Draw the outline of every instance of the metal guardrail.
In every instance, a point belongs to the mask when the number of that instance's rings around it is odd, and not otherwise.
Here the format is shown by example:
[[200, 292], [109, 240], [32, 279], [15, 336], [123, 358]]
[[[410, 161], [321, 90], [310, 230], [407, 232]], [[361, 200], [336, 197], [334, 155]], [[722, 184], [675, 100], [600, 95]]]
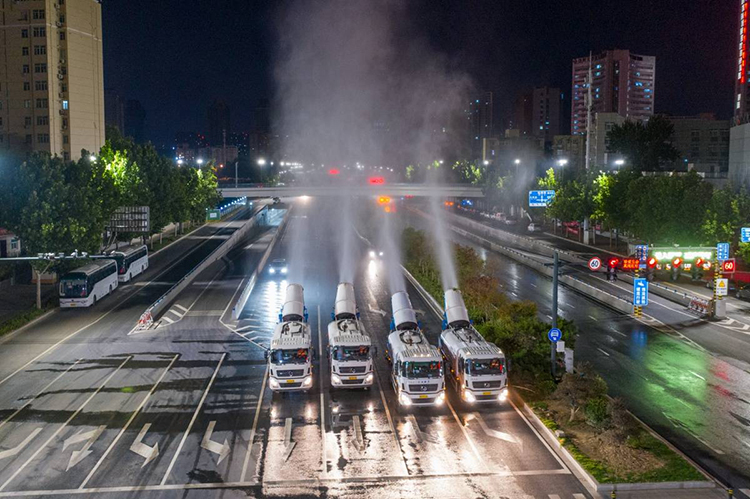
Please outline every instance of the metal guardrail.
[[250, 229], [256, 226], [258, 217], [269, 209], [265, 206], [254, 214], [242, 227], [238, 229], [225, 241], [216, 248], [144, 311], [137, 324], [137, 329], [148, 329], [153, 323], [154, 317], [157, 317], [177, 296], [181, 292], [204, 270], [210, 265], [227, 254], [232, 247], [248, 233]]

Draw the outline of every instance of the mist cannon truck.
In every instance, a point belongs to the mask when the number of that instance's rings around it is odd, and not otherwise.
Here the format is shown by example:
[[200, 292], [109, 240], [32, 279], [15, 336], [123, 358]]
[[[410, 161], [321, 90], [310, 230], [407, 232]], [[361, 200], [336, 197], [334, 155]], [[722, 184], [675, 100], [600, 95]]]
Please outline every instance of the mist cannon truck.
[[404, 291], [392, 295], [392, 308], [393, 316], [390, 333], [387, 342], [386, 357], [391, 366], [391, 380], [398, 397], [399, 403], [403, 406], [442, 406], [445, 402], [445, 389], [442, 358], [438, 349], [429, 343], [421, 330], [408, 296]]
[[374, 382], [373, 363], [374, 347], [360, 320], [354, 295], [354, 286], [350, 283], [339, 283], [337, 290], [332, 322], [328, 325], [328, 346], [331, 386], [335, 388], [362, 388], [369, 389]]
[[302, 286], [298, 284], [289, 284], [286, 290], [286, 297], [279, 318], [279, 322], [275, 325], [270, 347], [266, 354], [269, 365], [269, 388], [273, 391], [307, 391], [313, 386], [312, 362], [314, 354], [307, 310], [304, 304], [304, 291]]
[[442, 332], [440, 336], [440, 350], [446, 363], [446, 376], [464, 402], [470, 403], [504, 402], [508, 396], [506, 364], [504, 355], [501, 349], [493, 343], [486, 341], [472, 325], [462, 296], [459, 290], [451, 289], [445, 292], [445, 308]]

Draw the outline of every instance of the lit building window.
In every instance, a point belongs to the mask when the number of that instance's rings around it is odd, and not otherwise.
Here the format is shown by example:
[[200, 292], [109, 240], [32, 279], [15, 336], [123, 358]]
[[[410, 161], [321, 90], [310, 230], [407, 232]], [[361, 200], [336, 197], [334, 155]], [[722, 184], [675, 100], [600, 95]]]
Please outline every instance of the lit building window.
[[68, 110], [69, 108], [69, 101], [67, 100], [63, 100], [62, 104], [62, 108], [65, 110]]

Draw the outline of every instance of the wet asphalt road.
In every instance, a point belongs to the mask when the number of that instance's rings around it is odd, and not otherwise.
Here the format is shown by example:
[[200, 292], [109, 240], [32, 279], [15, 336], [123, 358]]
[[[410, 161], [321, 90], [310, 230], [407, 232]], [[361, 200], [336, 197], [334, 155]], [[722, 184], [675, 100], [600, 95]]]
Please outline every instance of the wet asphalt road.
[[[263, 353], [277, 316], [286, 282], [266, 273], [260, 276], [238, 321], [232, 320], [231, 308], [275, 232], [272, 227], [239, 244], [228, 256], [208, 268], [172, 305], [157, 329], [130, 335], [133, 324], [157, 289], [139, 283], [158, 277], [157, 270], [180, 260], [175, 253], [164, 263], [152, 262], [151, 273], [130, 286], [145, 291], [128, 299], [124, 288], [98, 305], [106, 308], [77, 311], [74, 322], [59, 312], [6, 340], [0, 352], [0, 496], [207, 497], [432, 497], [587, 498], [591, 496], [512, 405], [463, 407], [451, 396], [448, 408], [407, 412], [398, 409], [382, 355], [389, 319], [389, 294], [382, 260], [370, 260], [360, 239], [355, 286], [364, 325], [374, 337], [381, 353], [377, 361], [377, 385], [367, 392], [331, 391], [324, 374], [328, 367], [324, 358], [316, 363], [317, 376], [311, 392], [274, 397], [265, 387], [267, 374]], [[311, 230], [305, 244], [316, 258], [305, 260], [302, 277], [314, 340], [322, 352], [326, 342], [318, 333], [327, 326], [338, 280], [338, 258], [325, 231]], [[294, 208], [293, 217], [270, 258], [289, 258], [298, 243], [289, 237], [297, 223], [317, 227], [325, 222], [316, 218], [316, 200]], [[440, 323], [413, 288], [407, 288], [431, 341], [436, 342]], [[79, 332], [69, 330], [80, 322], [95, 322]], [[55, 320], [64, 331], [56, 333]]]
[[[622, 397], [635, 414], [724, 483], [736, 488], [736, 498], [750, 495], [750, 447], [750, 337], [746, 330], [701, 320], [673, 302], [651, 295], [645, 318], [640, 320], [619, 313], [561, 285], [559, 289], [559, 312], [562, 317], [575, 321], [581, 331], [575, 347], [576, 361], [590, 361], [610, 385], [610, 395]], [[496, 276], [511, 298], [536, 302], [541, 318], [549, 321], [551, 317], [552, 280], [502, 255], [492, 253], [503, 263]], [[623, 297], [632, 297], [632, 287], [622, 282], [612, 284], [581, 270], [574, 275], [596, 286]], [[454, 241], [473, 247], [485, 257], [491, 252], [453, 232]], [[425, 227], [425, 220], [410, 213], [407, 219], [417, 227]]]

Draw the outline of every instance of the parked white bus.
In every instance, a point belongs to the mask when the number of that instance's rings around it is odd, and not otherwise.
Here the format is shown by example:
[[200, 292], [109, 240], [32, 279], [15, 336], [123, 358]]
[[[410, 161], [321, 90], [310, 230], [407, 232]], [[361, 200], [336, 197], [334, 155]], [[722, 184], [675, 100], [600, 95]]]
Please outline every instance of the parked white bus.
[[148, 257], [148, 250], [145, 244], [140, 246], [128, 246], [118, 250], [112, 251], [109, 255], [117, 262], [118, 268], [118, 278], [119, 282], [127, 282], [137, 275], [141, 273], [147, 269], [149, 264]]
[[64, 308], [81, 307], [87, 307], [92, 305], [118, 287], [117, 263], [110, 259], [97, 259], [86, 265], [65, 274], [61, 279], [59, 285], [60, 307]]

